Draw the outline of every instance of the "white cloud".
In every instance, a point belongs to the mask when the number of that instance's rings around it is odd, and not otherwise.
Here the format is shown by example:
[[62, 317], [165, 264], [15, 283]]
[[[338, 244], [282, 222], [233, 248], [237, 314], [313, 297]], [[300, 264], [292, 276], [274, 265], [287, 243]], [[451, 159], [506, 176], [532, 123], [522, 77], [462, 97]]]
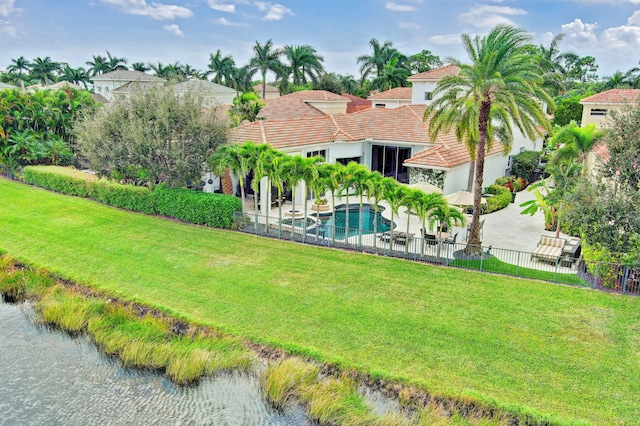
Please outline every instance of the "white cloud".
[[229, 26], [243, 27], [247, 26], [247, 24], [234, 22], [230, 21], [223, 17], [221, 17], [214, 20], [212, 21], [218, 25]]
[[0, 21], [0, 34], [3, 34], [9, 37], [14, 38], [17, 36], [17, 28], [10, 23], [12, 22], [1, 20]]
[[403, 5], [391, 2], [387, 2], [385, 6], [386, 9], [397, 12], [407, 12], [414, 11], [417, 9], [413, 6], [407, 5]]
[[470, 11], [463, 13], [459, 16], [460, 21], [464, 23], [469, 24], [478, 28], [492, 28], [500, 24], [504, 24], [515, 25], [513, 21], [507, 16], [515, 16], [528, 14], [524, 9], [505, 6], [482, 5], [478, 5], [473, 7]]
[[15, 0], [0, 0], [0, 16], [7, 17], [13, 13], [19, 11], [21, 10], [14, 7]]
[[177, 24], [172, 24], [163, 26], [163, 27], [164, 30], [174, 34], [182, 37], [184, 34], [181, 30]]
[[422, 27], [420, 25], [410, 22], [399, 21], [398, 23], [398, 27], [401, 29], [410, 30], [420, 30]]
[[283, 19], [284, 15], [294, 15], [291, 9], [283, 5], [279, 4], [274, 4], [267, 2], [254, 2], [260, 11], [267, 11], [266, 15], [262, 19], [266, 21], [275, 21]]
[[591, 24], [582, 22], [582, 19], [576, 18], [573, 22], [562, 25], [562, 32], [565, 33], [568, 41], [581, 44], [586, 43], [592, 44], [597, 42], [597, 38], [594, 31], [598, 26], [598, 23]]
[[221, 3], [215, 0], [207, 0], [207, 3], [210, 8], [218, 11], [231, 13], [235, 13], [235, 4], [233, 4]]
[[461, 44], [461, 34], [446, 34], [442, 35], [432, 36], [427, 39], [429, 42], [438, 45], [457, 45]]
[[189, 9], [181, 6], [163, 4], [154, 2], [150, 4], [147, 4], [146, 0], [100, 0], [102, 3], [110, 5], [123, 12], [129, 14], [144, 16], [148, 16], [157, 20], [168, 20], [178, 18], [186, 18], [192, 16], [193, 12]]

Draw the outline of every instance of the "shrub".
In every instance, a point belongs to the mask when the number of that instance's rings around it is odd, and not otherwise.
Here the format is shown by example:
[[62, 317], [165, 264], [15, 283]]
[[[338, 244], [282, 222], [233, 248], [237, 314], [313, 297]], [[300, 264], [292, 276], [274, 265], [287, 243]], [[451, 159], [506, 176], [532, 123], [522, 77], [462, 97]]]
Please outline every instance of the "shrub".
[[487, 205], [485, 206], [484, 213], [490, 213], [504, 208], [508, 206], [512, 200], [511, 191], [507, 187], [497, 184], [492, 184], [487, 188], [485, 192], [491, 194], [495, 196], [487, 198]]
[[242, 207], [241, 200], [235, 197], [227, 195], [206, 193], [198, 191], [183, 189], [174, 189], [161, 186], [155, 190], [158, 214], [168, 216], [181, 220], [192, 223], [222, 228], [231, 228], [234, 220], [234, 212], [242, 211]]
[[511, 173], [515, 176], [519, 178], [523, 178], [529, 180], [530, 176], [533, 174], [534, 170], [538, 168], [542, 154], [541, 152], [533, 151], [524, 151], [514, 156], [512, 160]]
[[157, 214], [155, 194], [149, 188], [130, 185], [124, 185], [102, 179], [92, 184], [92, 190], [90, 197], [98, 201], [108, 205], [132, 211], [141, 212], [147, 214]]
[[83, 197], [89, 197], [91, 193], [91, 186], [97, 179], [92, 175], [69, 168], [50, 166], [29, 166], [24, 168], [23, 173], [23, 178], [24, 182], [47, 189], [69, 195], [73, 195]]

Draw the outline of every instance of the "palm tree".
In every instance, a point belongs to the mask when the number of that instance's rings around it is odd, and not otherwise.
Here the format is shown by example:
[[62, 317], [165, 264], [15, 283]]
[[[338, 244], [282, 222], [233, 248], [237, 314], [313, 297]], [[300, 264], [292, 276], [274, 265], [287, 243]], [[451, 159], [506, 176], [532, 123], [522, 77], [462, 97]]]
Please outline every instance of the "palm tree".
[[317, 81], [318, 77], [324, 72], [324, 68], [322, 64], [324, 58], [318, 54], [316, 50], [309, 45], [302, 45], [296, 46], [292, 45], [288, 45], [283, 48], [283, 53], [289, 62], [287, 67], [289, 72], [292, 76], [292, 83], [295, 85], [303, 85], [307, 83], [307, 76], [313, 82]]
[[54, 81], [55, 76], [55, 72], [59, 69], [59, 64], [51, 60], [51, 58], [47, 56], [48, 57], [42, 58], [38, 57], [33, 60], [31, 67], [31, 71], [32, 75], [38, 79], [42, 84], [42, 85], [46, 85], [49, 81]]
[[233, 79], [233, 71], [235, 67], [235, 62], [231, 55], [223, 56], [221, 50], [217, 49], [216, 54], [210, 54], [210, 61], [208, 65], [209, 70], [206, 75], [213, 74], [214, 76], [212, 80], [214, 83], [221, 84], [230, 85]]
[[341, 186], [341, 177], [343, 174], [344, 165], [340, 163], [335, 163], [333, 164], [329, 164], [324, 167], [327, 169], [327, 174], [324, 178], [327, 189], [331, 192], [332, 202], [332, 223], [334, 224], [334, 228], [332, 232], [332, 244], [335, 244], [335, 239], [337, 227], [336, 226], [336, 199], [335, 201], [336, 194], [339, 194]]
[[146, 64], [143, 62], [135, 62], [131, 64], [131, 69], [135, 71], [141, 72], [145, 72], [150, 70], [150, 67]]
[[264, 99], [266, 95], [266, 72], [271, 71], [278, 74], [282, 68], [282, 64], [279, 59], [282, 54], [281, 49], [274, 49], [272, 40], [270, 39], [262, 45], [256, 41], [256, 44], [253, 49], [254, 51], [254, 55], [249, 62], [248, 69], [249, 72], [259, 70], [261, 74], [262, 90], [261, 99]]
[[393, 234], [394, 230], [394, 217], [398, 214], [400, 206], [404, 203], [409, 188], [390, 177], [383, 178], [381, 183], [382, 187], [383, 199], [389, 204], [391, 211], [391, 222], [390, 237], [391, 247], [392, 249], [394, 238]]
[[561, 163], [568, 163], [577, 162], [582, 168], [582, 175], [586, 170], [586, 157], [596, 143], [604, 136], [604, 132], [596, 127], [593, 123], [585, 125], [584, 127], [579, 127], [574, 120], [568, 125], [558, 129], [548, 143], [551, 148], [556, 149], [551, 158], [551, 163], [557, 166]]
[[363, 221], [363, 200], [368, 188], [368, 175], [371, 173], [367, 167], [361, 164], [353, 162], [355, 163], [349, 163], [346, 169], [348, 174], [347, 179], [352, 183], [350, 185], [354, 192], [359, 198], [359, 217], [358, 240], [358, 245], [362, 247]]
[[325, 159], [321, 156], [315, 156], [313, 157], [302, 157], [301, 164], [301, 173], [302, 179], [305, 183], [305, 195], [303, 199], [304, 207], [304, 216], [305, 220], [303, 222], [303, 242], [306, 237], [306, 229], [307, 223], [306, 221], [308, 208], [307, 197], [310, 188], [313, 187], [313, 182], [319, 181], [319, 167]]
[[524, 46], [530, 38], [523, 30], [507, 25], [499, 25], [484, 37], [463, 35], [462, 40], [472, 65], [467, 65], [455, 60], [450, 61], [461, 69], [457, 76], [445, 76], [439, 82], [434, 92], [434, 101], [425, 111], [425, 120], [432, 115], [430, 127], [431, 137], [435, 140], [440, 132], [447, 132], [454, 128], [459, 141], [465, 139], [477, 142], [473, 217], [468, 245], [465, 251], [468, 255], [477, 252], [481, 247], [479, 219], [485, 155], [495, 139], [503, 145], [505, 153], [509, 151], [513, 140], [513, 124], [528, 138], [533, 140], [540, 132], [538, 125], [548, 131], [552, 128], [541, 107], [540, 100], [552, 105], [553, 101], [541, 86], [543, 82], [539, 68], [533, 57], [525, 51]]
[[12, 59], [12, 63], [7, 67], [7, 71], [11, 73], [16, 73], [21, 84], [24, 88], [24, 74], [29, 71], [30, 67], [31, 67], [31, 63], [22, 56], [16, 59]]
[[559, 45], [564, 38], [566, 34], [560, 33], [553, 37], [548, 46], [540, 45], [535, 49], [536, 60], [542, 72], [543, 86], [551, 93], [556, 94], [562, 94], [566, 90], [565, 79], [565, 70], [562, 65], [565, 54], [560, 52]]
[[[428, 220], [431, 225], [435, 218], [439, 218], [441, 217], [448, 222], [448, 226], [453, 226], [453, 215], [457, 218], [461, 218], [461, 223], [464, 223], [464, 217], [460, 211], [456, 209], [457, 214], [450, 214], [451, 211], [446, 200], [442, 194], [436, 192], [428, 193], [419, 190], [420, 193], [413, 205], [413, 209], [420, 220], [422, 225], [422, 229], [427, 229], [426, 224]], [[421, 244], [421, 254], [424, 254], [423, 249], [425, 244]], [[441, 229], [444, 224], [442, 221], [439, 228]], [[424, 235], [423, 238], [424, 243]]]
[[[320, 161], [316, 168], [317, 172], [317, 177], [308, 182], [310, 188], [315, 195], [316, 199], [319, 200], [324, 196], [329, 189], [332, 170], [332, 165]], [[320, 210], [318, 209], [316, 216], [317, 220], [315, 230], [316, 241], [317, 239], [318, 241], [321, 222], [320, 217]]]
[[374, 52], [370, 55], [363, 55], [357, 58], [357, 63], [360, 64], [360, 71], [363, 82], [372, 72], [375, 72], [375, 76], [377, 77], [383, 74], [385, 64], [386, 64], [394, 52], [398, 52], [392, 46], [392, 41], [385, 41], [381, 46], [377, 39], [372, 38], [369, 43]]
[[82, 67], [74, 68], [70, 67], [68, 64], [64, 64], [64, 69], [63, 67], [61, 79], [69, 82], [75, 84], [83, 84], [84, 88], [88, 89], [87, 83], [91, 80], [88, 72]]
[[374, 171], [369, 173], [365, 182], [367, 195], [369, 199], [373, 198], [374, 210], [373, 234], [374, 234], [373, 242], [374, 246], [374, 253], [378, 253], [377, 241], [376, 237], [378, 232], [378, 221], [379, 203], [384, 197], [383, 175], [379, 171]]
[[237, 96], [239, 96], [241, 92], [253, 92], [252, 84], [252, 80], [254, 73], [255, 75], [256, 70], [252, 70], [247, 66], [237, 68], [233, 68], [230, 73], [230, 87], [235, 89], [237, 93]]
[[220, 145], [209, 159], [211, 169], [217, 176], [223, 176], [226, 169], [229, 169], [232, 174], [236, 176], [239, 182], [240, 186], [243, 216], [246, 209], [245, 204], [244, 175], [247, 171], [247, 164], [242, 155], [241, 147], [236, 144], [232, 145]]
[[410, 73], [409, 69], [404, 67], [400, 66], [400, 57], [393, 57], [384, 65], [382, 74], [372, 80], [372, 82], [374, 87], [380, 90], [386, 90], [397, 87], [404, 87], [407, 83], [407, 78]]
[[111, 55], [109, 51], [108, 50], [106, 51], [107, 55], [106, 61], [107, 63], [110, 71], [122, 70], [126, 70], [128, 69], [126, 65], [127, 61], [125, 58], [119, 58]]
[[[415, 210], [416, 214], [419, 213], [421, 204], [423, 200], [422, 197], [425, 193], [419, 189], [408, 188], [405, 195], [403, 200], [403, 204], [406, 208], [407, 217], [406, 232], [409, 233], [410, 222], [411, 216]], [[405, 246], [405, 253], [408, 253], [408, 246], [409, 246], [408, 242]]]
[[108, 59], [100, 55], [94, 55], [91, 61], [87, 61], [85, 64], [89, 66], [88, 71], [92, 77], [98, 75], [111, 71], [110, 70]]
[[[270, 200], [272, 186], [276, 187], [278, 200], [281, 201], [284, 188], [286, 163], [289, 161], [289, 156], [279, 151], [273, 150], [266, 150], [260, 155], [258, 163], [257, 172], [258, 175], [267, 177], [268, 181], [267, 187], [268, 189], [268, 199]], [[282, 202], [278, 203], [279, 208], [278, 237], [281, 237], [282, 210]], [[269, 219], [270, 203], [267, 203], [266, 213], [267, 233], [268, 231]]]
[[253, 178], [251, 182], [251, 187], [254, 192], [254, 203], [255, 221], [254, 223], [257, 231], [258, 217], [257, 217], [259, 208], [258, 205], [258, 196], [260, 192], [260, 181], [265, 175], [261, 174], [260, 160], [263, 153], [274, 150], [269, 145], [265, 144], [255, 144], [252, 142], [246, 142], [241, 147], [241, 155], [244, 160], [247, 173], [253, 172]]

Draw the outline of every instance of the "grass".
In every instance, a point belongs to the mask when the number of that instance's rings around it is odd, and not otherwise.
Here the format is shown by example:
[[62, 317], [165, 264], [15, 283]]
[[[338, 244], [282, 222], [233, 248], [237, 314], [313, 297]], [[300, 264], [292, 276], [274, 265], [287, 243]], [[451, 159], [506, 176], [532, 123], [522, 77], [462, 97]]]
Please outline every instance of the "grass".
[[60, 195], [0, 178], [0, 247], [23, 261], [113, 295], [144, 304], [189, 321], [210, 326], [257, 343], [266, 344], [387, 379], [413, 384], [444, 398], [505, 408], [525, 418], [583, 421], [594, 424], [633, 424], [640, 416], [640, 299], [533, 281], [496, 276], [260, 238], [249, 235], [194, 226], [117, 210], [83, 199]]
[[170, 329], [170, 319], [147, 314], [141, 316], [131, 308], [99, 299], [86, 297], [64, 288], [45, 273], [15, 267], [10, 257], [4, 255], [0, 260], [0, 292], [11, 301], [23, 298], [33, 298], [37, 300], [36, 306], [37, 320], [41, 323], [59, 328], [70, 333], [87, 333], [105, 353], [116, 356], [128, 367], [163, 369], [174, 382], [181, 384], [192, 383], [204, 375], [209, 375], [221, 370], [244, 369], [249, 367], [253, 359], [252, 355], [239, 339], [226, 336], [208, 336], [201, 331], [193, 335], [174, 335]]
[[467, 269], [480, 270], [500, 274], [541, 280], [583, 286], [590, 286], [574, 273], [566, 274], [568, 273], [545, 271], [523, 267], [504, 262], [492, 256], [491, 258], [482, 260], [455, 260], [450, 262], [450, 265]]

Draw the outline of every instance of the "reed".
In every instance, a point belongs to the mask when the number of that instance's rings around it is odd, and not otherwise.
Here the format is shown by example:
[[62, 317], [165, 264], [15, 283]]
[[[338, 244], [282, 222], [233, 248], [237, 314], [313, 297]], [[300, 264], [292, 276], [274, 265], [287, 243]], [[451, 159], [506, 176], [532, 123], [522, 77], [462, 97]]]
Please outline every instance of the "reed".
[[294, 400], [298, 398], [298, 392], [301, 387], [310, 385], [315, 382], [319, 374], [320, 370], [318, 366], [312, 363], [304, 361], [296, 357], [284, 359], [280, 359], [268, 367], [261, 377], [261, 383], [267, 400], [276, 407], [282, 409]]

